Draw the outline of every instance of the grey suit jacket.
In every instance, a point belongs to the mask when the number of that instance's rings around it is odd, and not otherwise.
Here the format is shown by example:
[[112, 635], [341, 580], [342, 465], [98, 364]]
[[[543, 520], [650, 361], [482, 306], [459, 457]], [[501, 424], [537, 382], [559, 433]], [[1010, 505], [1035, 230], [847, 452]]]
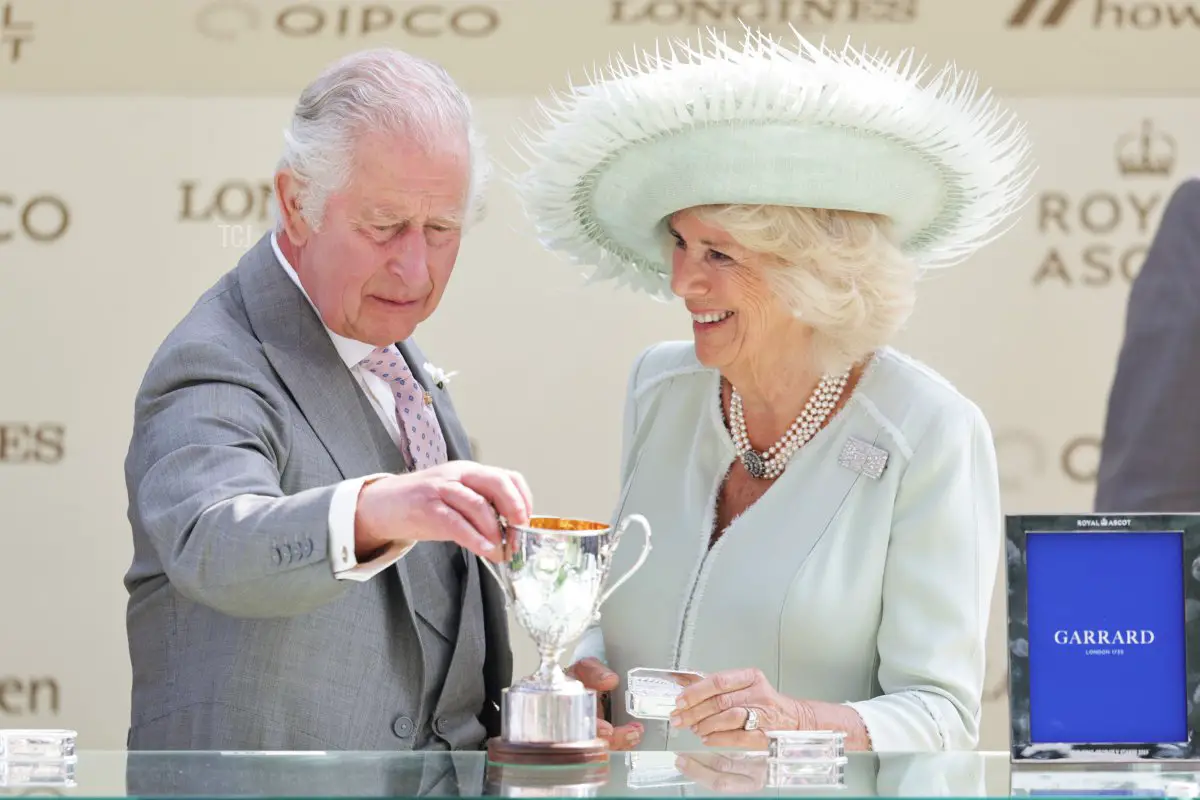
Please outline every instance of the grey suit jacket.
[[1200, 512], [1200, 180], [1192, 179], [1180, 185], [1169, 201], [1157, 233], [1141, 269], [1132, 286], [1127, 310], [1125, 335], [1108, 401], [1094, 510], [1105, 513], [1176, 512]]
[[[199, 300], [154, 355], [136, 399], [134, 431], [125, 466], [135, 558], [124, 580], [129, 594], [127, 625], [133, 676], [130, 749], [408, 749], [414, 747], [414, 728], [440, 712], [422, 699], [424, 671], [408, 573], [412, 553], [368, 582], [336, 581], [327, 551], [329, 503], [338, 481], [371, 473], [404, 471], [403, 458], [337, 353], [316, 313], [279, 265], [266, 236]], [[464, 592], [463, 604], [482, 604], [486, 646], [484, 673], [456, 674], [452, 663], [440, 705], [455, 686], [487, 686], [478, 718], [490, 735], [497, 734], [500, 692], [511, 680], [512, 665], [503, 595], [486, 575]], [[451, 458], [470, 458], [469, 445], [447, 393], [429, 386]], [[410, 340], [399, 345], [409, 365], [423, 365], [425, 357]]]

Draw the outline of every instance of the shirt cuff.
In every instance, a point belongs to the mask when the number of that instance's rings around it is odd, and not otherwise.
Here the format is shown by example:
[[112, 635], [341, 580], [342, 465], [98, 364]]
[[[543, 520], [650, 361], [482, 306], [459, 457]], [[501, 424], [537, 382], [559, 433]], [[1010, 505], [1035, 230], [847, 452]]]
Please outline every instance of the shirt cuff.
[[366, 581], [393, 565], [411, 549], [416, 542], [398, 541], [393, 542], [371, 561], [360, 564], [356, 558], [354, 530], [358, 496], [365, 482], [388, 476], [388, 473], [378, 473], [344, 481], [335, 488], [328, 514], [329, 551], [334, 577], [339, 580]]
[[607, 666], [606, 650], [604, 637], [600, 625], [593, 625], [582, 634], [572, 654], [572, 663], [588, 657], [593, 657]]

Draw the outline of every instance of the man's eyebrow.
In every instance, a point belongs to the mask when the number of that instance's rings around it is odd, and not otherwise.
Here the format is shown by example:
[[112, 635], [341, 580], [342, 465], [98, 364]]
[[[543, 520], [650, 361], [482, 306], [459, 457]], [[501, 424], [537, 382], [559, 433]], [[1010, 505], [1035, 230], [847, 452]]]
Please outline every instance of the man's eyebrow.
[[[408, 222], [412, 218], [408, 215], [397, 213], [394, 209], [384, 206], [368, 207], [364, 215], [367, 219], [379, 219], [394, 220], [398, 222]], [[462, 216], [458, 214], [444, 214], [428, 218], [426, 223], [454, 227], [462, 227]]]

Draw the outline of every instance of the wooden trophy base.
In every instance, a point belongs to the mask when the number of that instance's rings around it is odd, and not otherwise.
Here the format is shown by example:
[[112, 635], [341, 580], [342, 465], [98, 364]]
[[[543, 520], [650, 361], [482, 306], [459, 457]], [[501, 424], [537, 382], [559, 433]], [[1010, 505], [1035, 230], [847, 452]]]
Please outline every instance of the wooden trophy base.
[[604, 739], [598, 738], [589, 741], [565, 743], [527, 743], [506, 741], [497, 736], [488, 741], [488, 761], [500, 765], [541, 766], [571, 766], [585, 764], [607, 763], [609, 759], [609, 745]]

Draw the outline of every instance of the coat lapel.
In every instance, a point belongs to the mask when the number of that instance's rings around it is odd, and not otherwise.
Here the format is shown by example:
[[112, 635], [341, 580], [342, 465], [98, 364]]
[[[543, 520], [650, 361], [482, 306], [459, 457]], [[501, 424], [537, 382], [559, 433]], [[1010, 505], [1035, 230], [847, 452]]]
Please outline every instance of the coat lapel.
[[244, 303], [265, 355], [345, 479], [377, 472], [404, 472], [404, 460], [349, 371], [342, 362], [319, 317], [276, 260], [268, 235], [252, 249], [239, 267]]

